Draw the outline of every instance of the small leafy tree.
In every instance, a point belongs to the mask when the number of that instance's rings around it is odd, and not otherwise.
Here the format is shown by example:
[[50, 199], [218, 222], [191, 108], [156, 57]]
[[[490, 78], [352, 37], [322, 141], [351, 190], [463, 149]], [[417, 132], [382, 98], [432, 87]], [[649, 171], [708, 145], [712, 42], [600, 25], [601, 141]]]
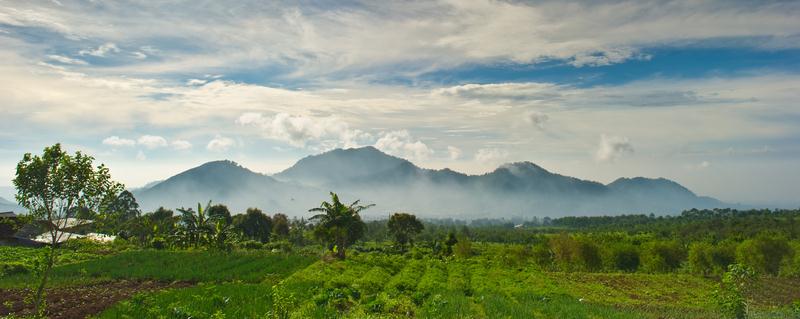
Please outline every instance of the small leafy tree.
[[264, 244], [269, 241], [273, 225], [272, 219], [257, 208], [248, 208], [245, 214], [241, 215], [237, 215], [234, 219], [234, 227], [241, 232], [244, 237], [253, 240], [257, 240]]
[[728, 271], [723, 275], [720, 288], [714, 294], [724, 314], [730, 318], [743, 319], [747, 318], [748, 306], [746, 295], [756, 279], [756, 273], [749, 267], [739, 264], [729, 264]]
[[86, 211], [97, 212], [103, 204], [115, 199], [123, 189], [123, 185], [112, 181], [108, 168], [101, 164], [95, 168], [93, 162], [94, 158], [78, 152], [71, 156], [62, 149], [60, 143], [45, 148], [41, 156], [26, 153], [18, 164], [16, 170], [16, 176], [13, 182], [17, 190], [16, 199], [19, 204], [28, 209], [31, 216], [47, 224], [50, 248], [43, 263], [40, 281], [35, 290], [34, 308], [37, 314], [43, 311], [43, 293], [57, 256], [56, 244], [69, 239], [70, 234], [64, 230], [68, 226], [74, 226], [81, 221], [74, 219], [78, 211]]
[[110, 204], [107, 209], [107, 213], [119, 222], [124, 222], [137, 217], [141, 216], [141, 211], [137, 202], [133, 194], [127, 190], [123, 190]]
[[190, 208], [188, 209], [183, 208], [177, 209], [181, 214], [179, 225], [177, 232], [178, 237], [182, 240], [185, 245], [192, 245], [195, 247], [209, 243], [213, 235], [216, 222], [220, 217], [217, 215], [209, 215], [208, 211], [211, 206], [210, 200], [204, 209], [200, 203], [197, 204], [197, 212]]
[[310, 209], [309, 212], [321, 212], [310, 219], [318, 222], [314, 231], [315, 237], [320, 240], [329, 244], [329, 247], [339, 259], [345, 259], [346, 255], [346, 248], [363, 236], [366, 226], [358, 213], [375, 205], [359, 205], [360, 199], [349, 205], [341, 203], [337, 194], [331, 192], [331, 202], [323, 201], [320, 206], [321, 207]]
[[272, 233], [276, 236], [280, 238], [286, 238], [289, 234], [290, 230], [290, 226], [288, 216], [284, 214], [280, 213], [275, 213], [272, 218]]
[[414, 236], [420, 233], [424, 229], [424, 225], [418, 220], [415, 215], [404, 213], [395, 213], [390, 218], [387, 224], [388, 230], [394, 236], [397, 243], [401, 248], [405, 248], [405, 244], [411, 244], [413, 247], [413, 240]]
[[215, 219], [217, 221], [222, 221], [226, 224], [232, 224], [232, 216], [227, 206], [220, 204], [216, 204], [208, 208], [207, 215], [211, 218]]

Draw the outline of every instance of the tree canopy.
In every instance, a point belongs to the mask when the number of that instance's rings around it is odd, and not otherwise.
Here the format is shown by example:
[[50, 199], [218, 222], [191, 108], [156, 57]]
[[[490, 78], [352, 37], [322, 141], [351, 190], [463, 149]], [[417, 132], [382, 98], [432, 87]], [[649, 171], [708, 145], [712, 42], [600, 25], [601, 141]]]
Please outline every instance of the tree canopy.
[[401, 246], [404, 246], [409, 243], [413, 245], [414, 236], [420, 233], [424, 228], [423, 224], [413, 215], [405, 213], [395, 213], [390, 218], [387, 224], [388, 230], [395, 237], [395, 241]]
[[338, 258], [344, 259], [346, 255], [345, 250], [363, 236], [365, 231], [366, 226], [359, 214], [361, 211], [375, 205], [359, 205], [360, 199], [349, 205], [341, 203], [337, 194], [331, 192], [331, 202], [323, 201], [319, 207], [308, 210], [311, 212], [321, 212], [310, 219], [318, 222], [314, 231], [314, 236], [325, 242], [329, 243], [330, 248]]

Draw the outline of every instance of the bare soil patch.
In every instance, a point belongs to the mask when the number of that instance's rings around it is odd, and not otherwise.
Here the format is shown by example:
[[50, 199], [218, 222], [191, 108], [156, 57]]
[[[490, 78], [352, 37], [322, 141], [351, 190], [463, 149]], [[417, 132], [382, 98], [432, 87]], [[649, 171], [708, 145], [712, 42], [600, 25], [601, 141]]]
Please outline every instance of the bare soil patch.
[[[47, 316], [54, 319], [59, 318], [70, 319], [84, 318], [88, 316], [97, 314], [116, 303], [132, 297], [135, 293], [153, 291], [168, 288], [180, 288], [190, 286], [190, 283], [182, 282], [167, 283], [154, 281], [111, 281], [101, 283], [79, 286], [63, 287], [46, 289], [47, 311]], [[0, 289], [0, 317], [12, 314], [20, 316], [29, 315], [33, 313], [33, 306], [25, 303], [25, 297], [31, 294], [29, 289]]]

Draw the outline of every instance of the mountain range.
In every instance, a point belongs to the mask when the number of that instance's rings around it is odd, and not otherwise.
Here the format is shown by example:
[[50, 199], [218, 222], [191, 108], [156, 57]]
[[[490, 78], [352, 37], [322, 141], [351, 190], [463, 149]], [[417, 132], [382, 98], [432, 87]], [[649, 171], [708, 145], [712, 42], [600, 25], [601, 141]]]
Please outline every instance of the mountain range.
[[328, 191], [335, 191], [346, 201], [361, 199], [363, 203], [375, 203], [376, 207], [366, 211], [366, 215], [384, 216], [390, 212], [404, 211], [427, 217], [446, 218], [517, 217], [583, 215], [608, 215], [634, 213], [669, 214], [692, 208], [710, 208], [731, 206], [712, 198], [699, 196], [674, 181], [661, 178], [655, 179], [640, 177], [619, 179], [607, 184], [556, 174], [530, 162], [506, 163], [493, 171], [482, 175], [468, 175], [448, 169], [436, 170], [421, 168], [407, 160], [386, 154], [373, 147], [338, 149], [303, 158], [290, 168], [271, 176], [254, 172], [231, 161], [217, 161], [206, 163], [146, 187], [133, 191], [142, 208], [147, 211], [162, 206], [170, 208], [189, 207], [209, 200], [227, 205], [233, 212], [241, 212], [250, 207], [257, 207], [270, 212], [282, 212], [296, 216], [307, 215], [307, 210], [328, 199]]

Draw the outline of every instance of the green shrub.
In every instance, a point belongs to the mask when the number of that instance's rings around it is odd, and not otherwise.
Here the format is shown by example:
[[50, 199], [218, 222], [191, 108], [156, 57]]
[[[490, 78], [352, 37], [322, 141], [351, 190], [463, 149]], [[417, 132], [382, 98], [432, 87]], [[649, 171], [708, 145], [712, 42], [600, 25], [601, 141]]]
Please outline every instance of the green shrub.
[[237, 244], [238, 248], [243, 249], [247, 249], [254, 250], [263, 249], [264, 245], [259, 241], [251, 240], [247, 240]]
[[712, 272], [714, 267], [713, 256], [713, 247], [711, 244], [704, 242], [697, 242], [692, 244], [689, 246], [688, 259], [688, 265], [691, 272], [698, 274], [707, 275]]
[[611, 269], [627, 272], [636, 272], [640, 265], [640, 256], [639, 251], [636, 246], [628, 244], [619, 244], [611, 247], [609, 254], [609, 264]]
[[554, 261], [562, 271], [569, 271], [575, 269], [576, 260], [579, 260], [580, 247], [579, 243], [567, 233], [562, 233], [549, 239], [549, 246], [553, 254]]
[[548, 270], [552, 267], [554, 259], [553, 258], [553, 254], [549, 246], [545, 243], [540, 243], [533, 246], [532, 251], [532, 257], [534, 262], [540, 269], [544, 270]]
[[746, 266], [737, 264], [733, 264], [729, 266], [728, 270], [723, 276], [720, 288], [713, 293], [723, 313], [729, 318], [742, 319], [747, 318], [748, 308], [748, 303], [746, 297], [756, 278], [755, 272], [750, 268]]
[[715, 273], [721, 274], [725, 272], [728, 268], [728, 266], [736, 262], [736, 253], [737, 243], [730, 241], [723, 241], [714, 246], [712, 250], [712, 260], [714, 267]]
[[457, 257], [466, 258], [471, 256], [473, 252], [472, 249], [472, 244], [470, 239], [466, 236], [461, 236], [458, 240], [454, 247], [454, 253]]
[[653, 273], [662, 272], [670, 272], [679, 268], [686, 258], [686, 253], [683, 247], [678, 243], [674, 241], [657, 241], [655, 242], [649, 242], [643, 246], [642, 259], [642, 265], [645, 271]]
[[0, 262], [0, 277], [9, 276], [7, 275], [24, 274], [28, 273], [32, 270], [30, 266], [24, 263], [20, 262]]
[[289, 241], [285, 240], [281, 240], [279, 241], [273, 241], [266, 244], [265, 243], [263, 247], [268, 250], [272, 251], [283, 252], [287, 253], [292, 251], [293, 247], [293, 246]]
[[786, 238], [777, 236], [762, 234], [753, 239], [744, 240], [737, 248], [737, 262], [752, 268], [758, 272], [767, 274], [776, 275], [779, 273], [780, 267], [784, 259], [791, 256], [792, 251]]
[[600, 254], [600, 248], [595, 244], [587, 240], [581, 240], [578, 245], [578, 260], [584, 270], [589, 271], [596, 271], [602, 269], [602, 260]]
[[160, 237], [155, 237], [151, 240], [151, 244], [150, 242], [152, 248], [160, 250], [165, 248], [167, 247], [167, 243], [164, 238]]

